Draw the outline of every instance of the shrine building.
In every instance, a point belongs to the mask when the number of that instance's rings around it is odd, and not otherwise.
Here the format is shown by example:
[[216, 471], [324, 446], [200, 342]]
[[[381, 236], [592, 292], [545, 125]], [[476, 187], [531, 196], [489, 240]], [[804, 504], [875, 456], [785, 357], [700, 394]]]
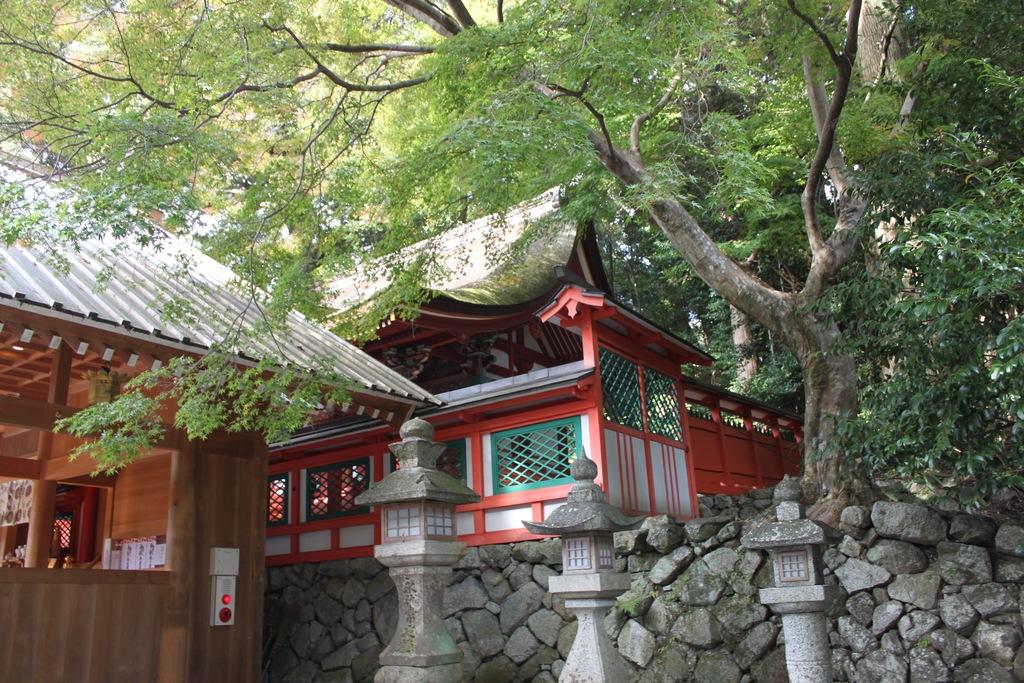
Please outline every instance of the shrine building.
[[[380, 322], [377, 338], [362, 349], [432, 394], [438, 401], [403, 414], [319, 415], [316, 423], [270, 451], [266, 559], [272, 565], [371, 555], [381, 532], [378, 512], [355, 505], [355, 496], [396, 466], [386, 447], [396, 439], [396, 425], [414, 415], [434, 424], [437, 438], [449, 446], [439, 465], [474, 488], [482, 500], [458, 508], [457, 525], [461, 540], [473, 545], [530, 540], [522, 521], [541, 522], [571, 489], [570, 462], [583, 451], [599, 465], [599, 482], [611, 503], [632, 514], [668, 514], [683, 520], [698, 515], [697, 493], [736, 493], [774, 484], [786, 474], [799, 474], [800, 417], [687, 377], [686, 367], [710, 365], [713, 358], [613, 297], [592, 228], [558, 221], [559, 193], [553, 190], [509, 212], [464, 224], [406, 250], [409, 258], [430, 253], [434, 266], [425, 274], [425, 302], [413, 316], [393, 315]], [[369, 265], [362, 273], [334, 282], [335, 308], [354, 312], [388, 287], [387, 267]]]

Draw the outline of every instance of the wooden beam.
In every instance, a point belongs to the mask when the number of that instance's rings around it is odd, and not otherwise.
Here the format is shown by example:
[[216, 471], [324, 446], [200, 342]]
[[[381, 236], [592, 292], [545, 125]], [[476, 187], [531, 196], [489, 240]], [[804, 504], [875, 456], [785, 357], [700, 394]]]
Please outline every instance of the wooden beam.
[[58, 403], [4, 395], [0, 395], [0, 421], [6, 424], [22, 427], [52, 431], [55, 421], [72, 415], [79, 410], [62, 403]]
[[0, 477], [8, 477], [16, 479], [39, 479], [41, 471], [41, 463], [34, 458], [22, 458], [16, 457], [0, 456]]

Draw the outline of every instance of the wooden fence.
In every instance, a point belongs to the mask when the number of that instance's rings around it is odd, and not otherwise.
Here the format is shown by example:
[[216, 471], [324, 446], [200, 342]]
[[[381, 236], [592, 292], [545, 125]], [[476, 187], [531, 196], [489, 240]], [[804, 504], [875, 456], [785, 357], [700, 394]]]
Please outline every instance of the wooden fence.
[[14, 683], [61, 683], [69, 681], [84, 683], [146, 683], [156, 680], [163, 622], [162, 617], [168, 589], [169, 573], [161, 572], [0, 568], [0, 681]]

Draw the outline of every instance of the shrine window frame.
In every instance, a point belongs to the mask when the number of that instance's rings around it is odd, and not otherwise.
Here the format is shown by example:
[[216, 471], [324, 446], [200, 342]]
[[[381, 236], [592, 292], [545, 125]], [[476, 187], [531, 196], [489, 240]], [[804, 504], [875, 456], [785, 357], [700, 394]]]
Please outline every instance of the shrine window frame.
[[[582, 421], [580, 416], [573, 417], [539, 423], [523, 427], [495, 432], [490, 435], [493, 493], [497, 494], [528, 490], [559, 485], [574, 482], [568, 467], [582, 452]], [[571, 452], [565, 452], [564, 475], [540, 480], [513, 484], [502, 483], [502, 473], [505, 468], [505, 460], [501, 453], [501, 445], [504, 440], [512, 440], [547, 430], [559, 430], [567, 427], [572, 430], [572, 445]]]
[[[371, 466], [369, 456], [320, 466], [307, 468], [304, 475], [305, 483], [305, 521], [307, 522], [368, 514], [371, 509], [367, 506], [358, 506], [354, 504], [355, 497], [368, 489], [372, 478]], [[324, 512], [315, 512], [314, 507], [314, 480], [318, 474], [349, 470], [355, 471], [360, 466], [365, 467], [365, 479], [363, 489], [352, 494], [353, 506], [349, 509]]]
[[[290, 523], [291, 505], [291, 478], [288, 472], [267, 475], [267, 498], [266, 525], [268, 528], [287, 525]], [[282, 509], [279, 519], [271, 520], [271, 498], [274, 494], [274, 485], [277, 483], [283, 483], [282, 501], [281, 505]]]

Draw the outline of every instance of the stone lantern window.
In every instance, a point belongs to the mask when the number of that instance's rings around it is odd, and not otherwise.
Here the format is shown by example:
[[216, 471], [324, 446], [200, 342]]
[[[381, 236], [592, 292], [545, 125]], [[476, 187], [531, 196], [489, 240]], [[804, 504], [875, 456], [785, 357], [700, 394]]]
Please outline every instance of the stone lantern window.
[[438, 502], [416, 501], [382, 506], [382, 513], [385, 521], [383, 542], [394, 542], [415, 539], [455, 540], [456, 536], [454, 521], [454, 506]]
[[790, 549], [778, 552], [774, 562], [777, 572], [777, 583], [782, 584], [804, 584], [813, 581], [808, 549]]
[[610, 534], [599, 533], [585, 536], [568, 536], [563, 539], [563, 572], [567, 574], [586, 572], [609, 572], [614, 571], [614, 559], [613, 540]]

